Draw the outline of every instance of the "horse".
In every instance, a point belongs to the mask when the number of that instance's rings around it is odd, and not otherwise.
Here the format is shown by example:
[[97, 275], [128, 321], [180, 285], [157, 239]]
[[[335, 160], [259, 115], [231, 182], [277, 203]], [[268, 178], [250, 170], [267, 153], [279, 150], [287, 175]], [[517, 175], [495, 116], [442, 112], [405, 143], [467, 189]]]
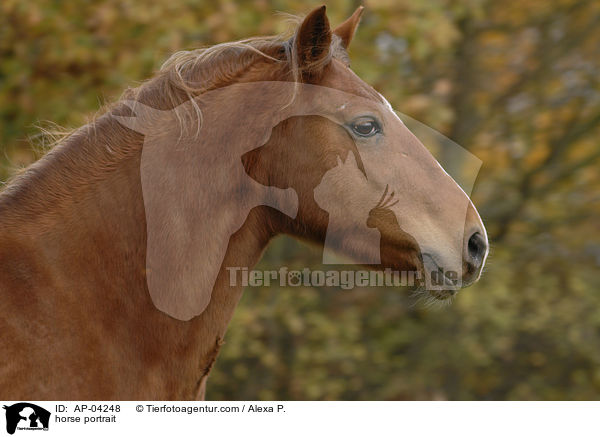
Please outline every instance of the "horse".
[[375, 269], [390, 268], [428, 273], [451, 269], [455, 276], [443, 274], [445, 293], [433, 292], [439, 299], [479, 280], [488, 252], [486, 228], [469, 198], [395, 114], [386, 99], [351, 71], [347, 50], [362, 16], [363, 8], [332, 30], [323, 5], [302, 18], [290, 37], [260, 37], [174, 54], [154, 77], [136, 88], [128, 89], [106, 113], [61, 141], [37, 162], [11, 180], [0, 194], [0, 348], [0, 391], [6, 399], [69, 400], [204, 399], [208, 377], [224, 341], [225, 331], [243, 291], [240, 284], [231, 285], [228, 267], [253, 268], [274, 236], [288, 234], [346, 254]]

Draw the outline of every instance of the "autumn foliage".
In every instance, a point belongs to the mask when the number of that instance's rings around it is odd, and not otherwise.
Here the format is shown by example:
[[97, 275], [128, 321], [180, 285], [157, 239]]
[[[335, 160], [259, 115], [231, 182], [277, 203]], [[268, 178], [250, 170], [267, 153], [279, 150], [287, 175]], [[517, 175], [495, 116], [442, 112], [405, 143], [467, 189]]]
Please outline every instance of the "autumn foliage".
[[[452, 305], [428, 307], [416, 301], [405, 291], [381, 288], [342, 290], [307, 288], [250, 288], [245, 292], [208, 385], [207, 399], [366, 399], [459, 399], [463, 400], [600, 399], [600, 73], [600, 2], [589, 0], [473, 0], [453, 1], [371, 0], [350, 50], [352, 68], [401, 111], [446, 135], [484, 161], [472, 197], [488, 229], [493, 252], [481, 282], [459, 293]], [[116, 0], [66, 2], [3, 0], [0, 4], [0, 177], [3, 181], [41, 156], [50, 141], [40, 128], [77, 127], [89, 121], [105, 102], [113, 100], [127, 87], [151, 76], [171, 52], [284, 30], [285, 20], [274, 12], [305, 13], [320, 3], [293, 0], [232, 2]], [[272, 243], [258, 269], [269, 270], [284, 265], [301, 268], [319, 266], [320, 250], [282, 237]], [[359, 5], [352, 1], [331, 0], [327, 3], [330, 20], [335, 26]]]

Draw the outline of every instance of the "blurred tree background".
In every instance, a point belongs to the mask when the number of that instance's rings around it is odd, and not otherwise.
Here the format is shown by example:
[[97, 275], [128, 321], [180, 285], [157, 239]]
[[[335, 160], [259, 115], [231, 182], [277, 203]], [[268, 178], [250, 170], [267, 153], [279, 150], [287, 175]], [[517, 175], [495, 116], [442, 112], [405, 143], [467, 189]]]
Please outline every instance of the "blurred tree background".
[[[430, 308], [415, 303], [408, 293], [392, 289], [319, 290], [311, 287], [247, 289], [232, 322], [219, 361], [209, 381], [207, 399], [361, 399], [459, 399], [463, 400], [600, 399], [600, 376], [600, 2], [593, 0], [428, 0], [366, 0], [366, 12], [350, 51], [353, 69], [401, 111], [429, 125], [471, 151], [484, 162], [472, 197], [489, 230], [493, 253], [481, 282], [461, 292], [450, 307]], [[125, 88], [151, 76], [172, 51], [283, 31], [283, 20], [274, 12], [305, 13], [322, 2], [291, 0], [200, 1], [194, 0], [77, 0], [1, 0], [0, 5], [0, 177], [3, 181], [41, 155], [39, 123], [48, 120], [68, 128], [85, 124], [105, 101], [115, 100]], [[321, 251], [281, 237], [271, 245], [259, 268], [317, 266]], [[329, 18], [334, 25], [345, 19], [360, 2], [333, 0], [327, 2]]]

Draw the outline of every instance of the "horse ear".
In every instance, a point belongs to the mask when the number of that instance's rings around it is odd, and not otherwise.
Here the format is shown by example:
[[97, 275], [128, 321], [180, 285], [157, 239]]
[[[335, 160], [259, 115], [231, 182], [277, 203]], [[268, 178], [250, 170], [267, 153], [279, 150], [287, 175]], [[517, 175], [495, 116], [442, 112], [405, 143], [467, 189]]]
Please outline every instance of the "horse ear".
[[334, 29], [333, 33], [341, 38], [342, 43], [343, 47], [347, 49], [354, 35], [360, 21], [364, 8], [363, 6], [359, 6], [353, 14], [348, 19]]
[[329, 21], [326, 15], [326, 6], [324, 5], [315, 9], [306, 16], [302, 22], [296, 35], [294, 48], [296, 51], [299, 69], [306, 71], [318, 71], [329, 62], [331, 56], [330, 52], [330, 48], [332, 37]]

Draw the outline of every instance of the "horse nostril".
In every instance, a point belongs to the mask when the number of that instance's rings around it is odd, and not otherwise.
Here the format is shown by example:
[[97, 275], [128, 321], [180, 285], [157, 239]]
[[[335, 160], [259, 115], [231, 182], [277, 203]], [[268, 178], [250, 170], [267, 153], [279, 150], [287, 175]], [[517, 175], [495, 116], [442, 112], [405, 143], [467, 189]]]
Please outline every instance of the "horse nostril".
[[479, 232], [475, 232], [468, 240], [468, 254], [471, 259], [476, 266], [480, 266], [483, 261], [483, 258], [487, 249], [487, 244], [483, 237]]

